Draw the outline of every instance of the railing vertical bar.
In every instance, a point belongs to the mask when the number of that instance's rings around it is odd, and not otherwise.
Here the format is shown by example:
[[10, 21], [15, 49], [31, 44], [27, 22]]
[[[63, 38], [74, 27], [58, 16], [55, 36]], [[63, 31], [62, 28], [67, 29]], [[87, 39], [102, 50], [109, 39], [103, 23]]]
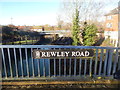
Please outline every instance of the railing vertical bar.
[[[45, 59], [43, 59], [43, 77], [47, 76], [46, 75], [46, 74], [45, 71], [46, 73], [45, 64]], [[41, 48], [44, 50], [45, 50], [45, 48]]]
[[69, 66], [69, 76], [71, 76], [71, 59], [70, 57]]
[[110, 51], [110, 54], [108, 60], [108, 69], [107, 67], [108, 73], [107, 73], [109, 77], [111, 73], [112, 62], [113, 50], [112, 48]]
[[23, 78], [23, 68], [22, 57], [21, 48], [19, 48], [20, 56], [21, 68], [21, 72]]
[[89, 74], [91, 77], [92, 73], [92, 58], [90, 58], [90, 65], [89, 69], [90, 67], [89, 71], [90, 69]]
[[50, 70], [50, 66], [51, 68], [50, 63], [50, 58], [49, 60], [49, 76], [48, 74], [49, 78], [51, 76], [50, 73], [51, 75]]
[[118, 49], [116, 49], [116, 53], [114, 61], [113, 69], [113, 73], [115, 73], [116, 72], [116, 68], [118, 60]]
[[[38, 71], [38, 77], [40, 77], [40, 68], [39, 59], [37, 59]], [[38, 48], [37, 49], [38, 51]]]
[[74, 76], [76, 76], [76, 59], [75, 57], [74, 66]]
[[86, 75], [86, 71], [87, 65], [87, 59], [85, 59], [84, 70], [84, 77]]
[[49, 69], [48, 74], [49, 78], [51, 76], [50, 73], [51, 75], [50, 70], [51, 70], [50, 67], [51, 67], [50, 64], [50, 59], [48, 59], [49, 63], [49, 67], [48, 65]]
[[104, 62], [104, 77], [106, 74], [106, 69], [108, 56], [108, 49], [106, 49], [106, 54]]
[[118, 70], [120, 70], [120, 53], [118, 56]]
[[103, 49], [101, 49], [100, 61], [99, 70], [99, 77], [101, 74], [102, 65], [103, 53]]
[[11, 60], [9, 48], [7, 48], [9, 61], [10, 68], [11, 78], [13, 77], [12, 70]]
[[35, 76], [34, 73], [34, 66], [32, 54], [33, 49], [31, 47], [31, 53], [32, 65], [32, 76], [34, 77]]
[[45, 73], [46, 75], [45, 70], [45, 59], [43, 59], [43, 74], [44, 78], [46, 76]]
[[80, 57], [79, 64], [79, 75], [81, 75], [81, 71], [82, 59]]
[[[59, 76], [61, 76], [61, 59], [59, 57]], [[60, 48], [59, 49], [60, 51]]]
[[64, 59], [64, 78], [66, 75], [66, 59]]
[[[71, 61], [72, 59], [70, 57], [69, 64], [69, 76], [71, 76]], [[69, 49], [72, 50], [72, 48]]]
[[[66, 58], [64, 58], [64, 78], [66, 75]], [[66, 48], [65, 49], [66, 51]]]
[[[54, 78], [56, 75], [56, 59], [54, 57]], [[54, 49], [55, 51], [55, 48]]]
[[29, 73], [28, 62], [27, 52], [27, 48], [25, 48], [25, 50], [26, 62], [27, 73], [27, 77], [29, 77]]
[[5, 59], [4, 52], [3, 48], [1, 49], [2, 51], [3, 63], [4, 68], [5, 72], [5, 78], [7, 78], [7, 74], [6, 67]]
[[56, 61], [54, 57], [54, 78], [56, 75]]
[[18, 77], [18, 73], [17, 62], [16, 55], [16, 51], [14, 47], [14, 56], [15, 60], [16, 72], [16, 77]]
[[98, 57], [98, 49], [96, 49], [96, 55], [95, 64], [94, 71], [94, 75], [96, 75], [97, 69]]
[[59, 59], [59, 76], [61, 76], [61, 59]]

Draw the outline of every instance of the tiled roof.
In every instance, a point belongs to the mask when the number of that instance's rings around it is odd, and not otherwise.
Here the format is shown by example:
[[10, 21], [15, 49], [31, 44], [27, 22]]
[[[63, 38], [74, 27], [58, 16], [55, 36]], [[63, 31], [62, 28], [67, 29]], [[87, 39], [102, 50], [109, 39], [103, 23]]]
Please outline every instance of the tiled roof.
[[118, 14], [118, 10], [120, 13], [120, 7], [118, 8], [116, 8], [110, 11], [111, 12], [105, 15], [105, 16]]

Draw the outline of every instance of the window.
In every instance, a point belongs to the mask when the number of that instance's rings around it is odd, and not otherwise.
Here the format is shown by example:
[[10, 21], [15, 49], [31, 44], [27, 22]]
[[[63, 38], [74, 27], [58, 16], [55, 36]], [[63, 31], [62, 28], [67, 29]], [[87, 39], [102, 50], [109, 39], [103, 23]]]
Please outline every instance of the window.
[[112, 28], [112, 23], [107, 23], [106, 26], [108, 28]]
[[112, 19], [112, 16], [107, 16], [107, 19], [110, 20]]

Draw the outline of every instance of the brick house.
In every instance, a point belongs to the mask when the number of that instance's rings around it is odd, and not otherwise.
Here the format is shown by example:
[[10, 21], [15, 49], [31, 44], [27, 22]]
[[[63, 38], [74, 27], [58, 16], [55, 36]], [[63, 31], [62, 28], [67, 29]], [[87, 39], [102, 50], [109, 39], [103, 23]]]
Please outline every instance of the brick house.
[[116, 8], [112, 10], [111, 9], [110, 13], [106, 14], [105, 17], [106, 15], [105, 25], [105, 29], [104, 33], [105, 39], [110, 38], [110, 43], [112, 43], [116, 48], [118, 45], [118, 35], [120, 34], [118, 34], [120, 30], [119, 31], [120, 27], [119, 29], [120, 22], [119, 15], [118, 11], [119, 12], [118, 8]]

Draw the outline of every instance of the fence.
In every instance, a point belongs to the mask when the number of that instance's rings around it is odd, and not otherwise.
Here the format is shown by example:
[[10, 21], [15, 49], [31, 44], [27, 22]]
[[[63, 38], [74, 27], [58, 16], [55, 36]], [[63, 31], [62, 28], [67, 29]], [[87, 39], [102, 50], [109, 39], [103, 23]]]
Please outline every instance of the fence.
[[[120, 61], [119, 52], [120, 48], [110, 47], [105, 47], [87, 46], [71, 46], [45, 45], [0, 45], [0, 49], [2, 57], [1, 61], [2, 67], [2, 79], [4, 80], [8, 80], [27, 79], [51, 79], [49, 80], [54, 79], [58, 80], [65, 79], [65, 80], [69, 78], [70, 79], [77, 79], [81, 77], [91, 76], [95, 77], [99, 76], [103, 77], [107, 77], [111, 76], [118, 70], [120, 70]], [[32, 51], [35, 49], [39, 49], [43, 50], [46, 49], [50, 50], [57, 49], [93, 49], [95, 52], [93, 57], [91, 58], [68, 58], [61, 58], [55, 59], [57, 58], [51, 59], [52, 58], [46, 59], [34, 59], [32, 53]]]

